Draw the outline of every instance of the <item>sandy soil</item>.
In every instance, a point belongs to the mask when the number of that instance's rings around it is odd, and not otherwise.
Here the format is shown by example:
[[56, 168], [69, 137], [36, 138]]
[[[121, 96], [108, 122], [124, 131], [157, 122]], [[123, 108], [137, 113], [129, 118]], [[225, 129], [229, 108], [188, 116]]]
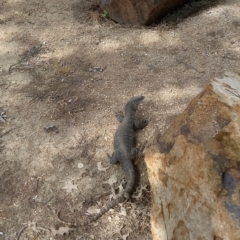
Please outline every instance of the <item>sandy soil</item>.
[[240, 62], [240, 5], [239, 0], [194, 1], [169, 15], [160, 22], [148, 27], [138, 27], [122, 26], [101, 17], [101, 13], [91, 1], [74, 0], [70, 1], [58, 0], [45, 1], [3, 0], [0, 4], [0, 164], [0, 239], [140, 239], [151, 239], [149, 219], [150, 203], [149, 189], [146, 168], [142, 157], [135, 160], [138, 177], [135, 192], [132, 200], [114, 208], [93, 224], [73, 230], [58, 220], [57, 213], [60, 209], [63, 217], [68, 220], [82, 221], [95, 212], [125, 185], [125, 176], [121, 166], [110, 166], [106, 153], [112, 153], [112, 140], [118, 124], [113, 113], [123, 109], [125, 103], [131, 96], [143, 94], [145, 98], [138, 112], [140, 116], [148, 120], [149, 125], [137, 135], [138, 146], [143, 147], [150, 141], [156, 130], [163, 131], [171, 122], [203, 88], [211, 76], [220, 76], [226, 71], [238, 71]]

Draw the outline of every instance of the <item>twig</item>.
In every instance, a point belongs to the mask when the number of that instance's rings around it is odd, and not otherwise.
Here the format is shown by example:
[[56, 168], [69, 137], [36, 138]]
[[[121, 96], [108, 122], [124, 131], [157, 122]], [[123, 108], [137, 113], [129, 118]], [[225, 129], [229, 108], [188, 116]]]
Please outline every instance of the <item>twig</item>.
[[60, 209], [57, 214], [58, 220], [65, 224], [69, 225], [71, 227], [77, 227], [77, 224], [72, 223], [65, 220], [60, 217]]
[[226, 54], [222, 56], [222, 58], [231, 60], [238, 61], [240, 60], [240, 58], [237, 58], [233, 57], [229, 54]]
[[[23, 64], [23, 63], [28, 61], [32, 58], [36, 56], [40, 53], [41, 49], [42, 49], [43, 43], [39, 44], [38, 46], [34, 46], [26, 51], [22, 54], [22, 58], [17, 63], [10, 65], [9, 69], [8, 71], [10, 75], [12, 71], [12, 69], [13, 67], [18, 65], [19, 64]], [[26, 69], [30, 68], [30, 69], [34, 67], [28, 66], [27, 66], [28, 68]]]
[[23, 125], [19, 125], [21, 126], [18, 126], [14, 128], [12, 128], [5, 132], [0, 135], [0, 138], [14, 130], [21, 127]]
[[35, 192], [37, 192], [39, 185], [39, 181], [38, 177], [33, 176], [36, 178], [36, 187], [34, 191]]
[[17, 238], [17, 240], [20, 240], [20, 237], [22, 233], [23, 233], [26, 228], [32, 229], [32, 230], [36, 229], [41, 231], [50, 232], [51, 232], [51, 230], [47, 228], [39, 227], [36, 226], [36, 224], [34, 224], [34, 227], [28, 226], [24, 226], [19, 232]]
[[27, 227], [28, 229], [28, 226], [24, 226], [19, 232], [17, 238], [17, 240], [21, 239], [20, 238], [20, 236]]
[[26, 60], [23, 58], [21, 60], [16, 63], [9, 66], [8, 73], [11, 74], [12, 72], [13, 67], [17, 66], [17, 65], [22, 63]]
[[39, 230], [47, 232], [51, 232], [51, 230], [47, 228], [41, 227], [36, 226], [36, 229]]
[[194, 67], [192, 65], [181, 60], [178, 60], [177, 58], [177, 62], [181, 64], [186, 65], [184, 66], [190, 69], [192, 69], [199, 73], [204, 73], [204, 71], [200, 71]]
[[7, 121], [0, 115], [0, 121], [4, 123]]
[[51, 201], [54, 197], [50, 197], [49, 199], [42, 203], [45, 204], [46, 204]]

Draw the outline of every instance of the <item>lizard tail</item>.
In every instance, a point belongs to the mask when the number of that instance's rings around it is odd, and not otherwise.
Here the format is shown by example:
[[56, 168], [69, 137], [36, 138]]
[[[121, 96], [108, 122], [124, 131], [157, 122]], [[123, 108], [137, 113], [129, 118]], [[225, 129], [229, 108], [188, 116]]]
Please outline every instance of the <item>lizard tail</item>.
[[87, 225], [95, 221], [105, 214], [107, 212], [112, 208], [118, 204], [122, 202], [123, 202], [128, 199], [127, 195], [126, 197], [125, 190], [120, 196], [115, 199], [111, 201], [105, 206], [100, 210], [100, 212], [83, 222], [77, 223], [69, 222], [61, 218], [60, 214], [60, 210], [57, 215], [57, 216], [59, 220], [65, 224], [69, 225], [70, 227], [74, 227], [83, 226]]
[[134, 188], [135, 182], [135, 172], [134, 167], [132, 163], [133, 162], [128, 162], [127, 167], [123, 166], [125, 171], [127, 175], [127, 184], [124, 191], [125, 195], [125, 198], [130, 198], [130, 197], [132, 194]]
[[118, 204], [124, 202], [124, 201], [129, 199], [132, 194], [135, 182], [135, 173], [134, 168], [132, 162], [130, 165], [128, 162], [128, 165], [126, 169], [127, 177], [127, 184], [125, 189], [123, 193], [114, 200], [109, 202], [109, 203], [100, 210], [100, 212], [91, 218], [79, 225], [82, 226], [83, 226], [91, 223], [97, 220], [112, 208]]
[[89, 219], [84, 222], [79, 224], [81, 226], [83, 226], [91, 223], [95, 221], [105, 214], [107, 212], [112, 208], [118, 204], [125, 201], [126, 199], [124, 192], [123, 194], [122, 194], [114, 200], [111, 201], [100, 210], [100, 212], [93, 216]]
[[112, 208], [118, 204], [124, 202], [124, 201], [129, 199], [132, 194], [134, 186], [135, 180], [135, 173], [134, 168], [132, 162], [131, 164], [127, 163], [129, 164], [125, 167], [124, 165], [125, 170], [127, 174], [127, 184], [125, 189], [124, 192], [115, 199], [111, 201], [100, 210], [100, 212], [81, 223], [73, 223], [66, 221], [60, 217], [60, 210], [58, 213], [58, 219], [62, 222], [71, 226], [71, 227], [84, 226], [93, 222], [100, 218], [102, 216]]

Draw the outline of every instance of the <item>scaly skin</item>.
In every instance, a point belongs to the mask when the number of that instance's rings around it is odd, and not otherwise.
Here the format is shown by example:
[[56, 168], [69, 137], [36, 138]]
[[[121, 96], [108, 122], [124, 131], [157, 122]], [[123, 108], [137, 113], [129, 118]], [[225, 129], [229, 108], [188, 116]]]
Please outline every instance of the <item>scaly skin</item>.
[[120, 122], [120, 124], [115, 134], [114, 139], [114, 151], [110, 159], [110, 163], [115, 164], [119, 162], [122, 163], [123, 168], [127, 176], [127, 185], [123, 193], [114, 200], [110, 201], [107, 205], [103, 207], [99, 213], [82, 223], [78, 223], [76, 224], [67, 222], [61, 219], [58, 213], [58, 218], [62, 221], [69, 224], [74, 227], [87, 225], [95, 221], [116, 205], [127, 200], [131, 197], [133, 190], [135, 182], [135, 174], [134, 167], [132, 162], [136, 156], [137, 150], [135, 147], [135, 130], [144, 128], [147, 124], [147, 121], [143, 120], [137, 120], [135, 117], [135, 113], [139, 104], [144, 98], [144, 96], [137, 96], [130, 99], [125, 106], [125, 115], [118, 114], [117, 117]]

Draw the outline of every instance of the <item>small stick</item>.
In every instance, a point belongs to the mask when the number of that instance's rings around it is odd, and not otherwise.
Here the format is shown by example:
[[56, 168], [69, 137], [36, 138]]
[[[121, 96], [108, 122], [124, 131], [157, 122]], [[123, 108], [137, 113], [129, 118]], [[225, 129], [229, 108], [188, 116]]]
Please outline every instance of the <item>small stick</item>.
[[17, 240], [21, 239], [20, 238], [20, 236], [27, 227], [28, 226], [24, 226], [19, 232], [17, 238]]
[[52, 197], [49, 198], [49, 199], [44, 202], [43, 203], [43, 204], [47, 204], [49, 202], [54, 198]]
[[12, 128], [5, 132], [0, 135], [0, 138], [12, 131], [16, 129], [21, 127], [23, 125], [19, 125], [21, 126], [18, 126], [14, 128]]
[[8, 71], [10, 75], [11, 73], [12, 67], [13, 67], [20, 63], [22, 61], [20, 61], [14, 64], [10, 65], [9, 70]]
[[69, 222], [65, 220], [60, 217], [60, 209], [57, 214], [58, 219], [63, 223], [68, 225], [72, 227], [77, 227], [77, 225], [73, 223]]

